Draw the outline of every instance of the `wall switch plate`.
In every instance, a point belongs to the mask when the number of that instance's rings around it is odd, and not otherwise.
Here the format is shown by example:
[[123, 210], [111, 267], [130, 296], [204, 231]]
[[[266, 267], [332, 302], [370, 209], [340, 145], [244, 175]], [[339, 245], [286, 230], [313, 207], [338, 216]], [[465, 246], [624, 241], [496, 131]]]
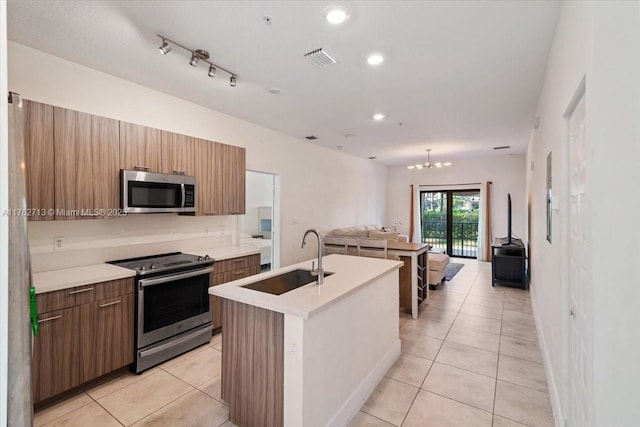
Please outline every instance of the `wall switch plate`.
[[54, 238], [54, 251], [61, 250], [64, 248], [64, 237], [62, 236], [57, 236], [55, 237]]

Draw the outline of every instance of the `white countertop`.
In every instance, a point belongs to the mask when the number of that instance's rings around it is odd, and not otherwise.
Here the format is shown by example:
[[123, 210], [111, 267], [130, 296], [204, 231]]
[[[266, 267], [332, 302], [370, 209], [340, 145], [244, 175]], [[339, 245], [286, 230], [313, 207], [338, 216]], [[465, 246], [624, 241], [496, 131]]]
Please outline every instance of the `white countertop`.
[[210, 294], [281, 313], [294, 315], [307, 319], [349, 295], [359, 288], [367, 285], [394, 270], [398, 270], [403, 264], [399, 261], [333, 254], [323, 258], [323, 269], [327, 272], [336, 273], [324, 278], [324, 284], [319, 286], [314, 282], [280, 295], [276, 295], [244, 288], [242, 286], [295, 269], [311, 269], [311, 260], [285, 267], [277, 270], [256, 275], [209, 288]]
[[36, 273], [33, 274], [33, 284], [36, 288], [36, 294], [42, 293], [107, 281], [136, 276], [136, 271], [108, 264], [98, 264], [93, 265]]
[[[36, 273], [33, 274], [33, 284], [36, 288], [37, 294], [107, 281], [136, 276], [136, 272], [132, 270], [105, 263]], [[197, 250], [191, 250], [183, 251], [186, 253], [203, 256], [208, 255], [217, 261], [260, 253], [260, 248], [234, 247], [221, 247]]]
[[220, 247], [207, 249], [191, 250], [183, 251], [186, 253], [203, 256], [208, 255], [212, 258], [217, 261], [249, 255], [258, 254], [261, 252], [261, 248], [251, 247], [233, 246], [228, 247]]

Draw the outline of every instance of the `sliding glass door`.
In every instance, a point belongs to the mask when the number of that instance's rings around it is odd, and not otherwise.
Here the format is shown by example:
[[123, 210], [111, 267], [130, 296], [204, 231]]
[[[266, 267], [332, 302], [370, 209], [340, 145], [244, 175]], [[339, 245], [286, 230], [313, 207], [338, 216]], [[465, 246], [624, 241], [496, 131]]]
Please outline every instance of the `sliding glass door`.
[[449, 190], [447, 191], [421, 191], [421, 217], [422, 241], [430, 244], [437, 249], [443, 249], [451, 256], [477, 258], [478, 221], [480, 201], [480, 190]]

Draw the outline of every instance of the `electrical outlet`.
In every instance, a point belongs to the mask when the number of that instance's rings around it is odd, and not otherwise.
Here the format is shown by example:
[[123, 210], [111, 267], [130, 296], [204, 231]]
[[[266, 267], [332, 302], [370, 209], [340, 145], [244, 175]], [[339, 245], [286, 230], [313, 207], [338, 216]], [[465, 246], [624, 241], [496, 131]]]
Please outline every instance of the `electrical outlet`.
[[220, 228], [220, 234], [223, 235], [224, 235], [225, 230], [225, 226], [223, 225], [221, 225]]
[[54, 251], [58, 250], [62, 250], [64, 247], [64, 237], [62, 236], [56, 236], [58, 237], [54, 237]]
[[291, 357], [295, 357], [297, 353], [297, 348], [295, 343], [291, 343], [289, 347], [289, 354]]

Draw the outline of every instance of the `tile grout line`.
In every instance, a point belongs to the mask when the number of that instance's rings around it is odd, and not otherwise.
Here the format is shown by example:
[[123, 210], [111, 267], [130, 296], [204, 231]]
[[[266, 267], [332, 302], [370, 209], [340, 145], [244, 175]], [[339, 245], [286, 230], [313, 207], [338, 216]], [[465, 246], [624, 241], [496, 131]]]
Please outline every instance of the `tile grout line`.
[[90, 393], [86, 393], [89, 397], [92, 400], [113, 418], [117, 422], [124, 427], [126, 427], [124, 423], [122, 422], [113, 414], [106, 408], [90, 395], [88, 394]]
[[[477, 279], [477, 275], [481, 273], [478, 272], [469, 290], [465, 293], [465, 297], [463, 303], [457, 311], [455, 316], [445, 336], [442, 341], [434, 357], [433, 362], [429, 368], [422, 382], [407, 411], [404, 416], [400, 426], [404, 424], [409, 413], [422, 389], [422, 387], [433, 367], [439, 354], [454, 323], [461, 309], [468, 297], [470, 291], [473, 287]], [[420, 316], [417, 317], [420, 318]]]

